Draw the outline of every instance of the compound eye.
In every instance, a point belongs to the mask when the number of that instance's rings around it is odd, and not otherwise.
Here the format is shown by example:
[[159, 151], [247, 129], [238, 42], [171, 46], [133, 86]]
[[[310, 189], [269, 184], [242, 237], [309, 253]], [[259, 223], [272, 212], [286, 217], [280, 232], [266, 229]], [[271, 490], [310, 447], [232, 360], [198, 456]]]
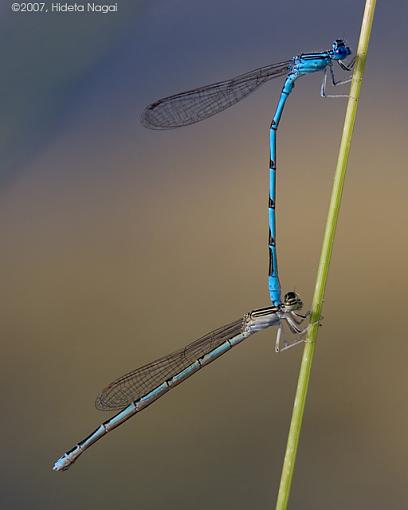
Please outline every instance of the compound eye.
[[334, 52], [337, 53], [341, 53], [342, 49], [345, 48], [345, 44], [343, 40], [339, 39], [334, 41], [332, 47]]
[[286, 302], [290, 302], [296, 299], [296, 295], [295, 292], [291, 292], [293, 291], [286, 293], [284, 300]]

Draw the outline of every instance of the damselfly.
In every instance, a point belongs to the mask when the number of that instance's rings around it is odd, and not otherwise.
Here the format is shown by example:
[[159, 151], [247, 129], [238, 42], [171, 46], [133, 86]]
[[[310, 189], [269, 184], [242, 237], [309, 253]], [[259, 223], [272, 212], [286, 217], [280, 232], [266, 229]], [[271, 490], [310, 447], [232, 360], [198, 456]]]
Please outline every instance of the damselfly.
[[330, 95], [326, 93], [327, 77], [329, 72], [333, 86], [348, 83], [351, 78], [341, 81], [336, 81], [332, 63], [337, 63], [341, 69], [348, 71], [354, 66], [354, 60], [348, 66], [342, 61], [351, 54], [350, 48], [346, 46], [343, 40], [338, 39], [334, 41], [330, 50], [316, 53], [303, 53], [291, 59], [256, 69], [230, 79], [163, 98], [149, 105], [145, 110], [142, 116], [142, 123], [147, 127], [153, 129], [171, 129], [199, 122], [220, 112], [237, 103], [263, 84], [274, 78], [287, 75], [270, 128], [270, 154], [269, 219], [269, 291], [272, 304], [278, 306], [281, 302], [281, 288], [278, 275], [276, 244], [276, 218], [275, 214], [276, 194], [276, 134], [286, 101], [293, 89], [295, 81], [302, 76], [320, 71], [325, 72], [321, 87], [321, 97], [348, 97], [344, 95]]
[[121, 377], [106, 387], [96, 399], [96, 407], [101, 410], [109, 410], [122, 409], [119, 413], [100, 425], [96, 430], [65, 453], [55, 463], [53, 469], [57, 471], [64, 471], [88, 448], [106, 434], [152, 403], [180, 383], [202, 368], [210, 363], [254, 333], [273, 326], [278, 326], [277, 343], [281, 334], [283, 324], [286, 323], [291, 331], [298, 336], [305, 332], [299, 327], [306, 317], [297, 312], [302, 308], [302, 302], [298, 295], [292, 291], [285, 295], [282, 305], [253, 310], [245, 315], [240, 319], [211, 332], [170, 355], [161, 358]]

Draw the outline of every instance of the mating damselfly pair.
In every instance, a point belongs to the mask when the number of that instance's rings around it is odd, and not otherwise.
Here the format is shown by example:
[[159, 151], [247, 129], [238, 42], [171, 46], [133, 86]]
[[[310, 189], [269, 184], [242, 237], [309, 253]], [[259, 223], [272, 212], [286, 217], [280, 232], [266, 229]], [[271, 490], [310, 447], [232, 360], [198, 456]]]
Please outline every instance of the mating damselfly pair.
[[[350, 78], [336, 82], [333, 66], [337, 63], [343, 71], [350, 71], [355, 61], [347, 65], [343, 61], [352, 53], [342, 40], [336, 40], [329, 51], [301, 54], [289, 60], [263, 67], [224, 81], [167, 97], [153, 103], [146, 108], [142, 117], [143, 124], [150, 129], [170, 129], [196, 123], [220, 112], [240, 101], [260, 86], [273, 78], [286, 77], [270, 128], [269, 203], [269, 290], [272, 306], [251, 311], [238, 320], [215, 330], [173, 353], [122, 376], [103, 390], [96, 400], [96, 408], [103, 410], [120, 410], [117, 414], [99, 426], [96, 430], [65, 453], [55, 462], [53, 470], [64, 471], [88, 448], [106, 434], [149, 405], [171, 389], [254, 333], [273, 326], [278, 326], [275, 347], [276, 351], [284, 350], [303, 341], [307, 328], [301, 327], [308, 315], [299, 313], [303, 305], [300, 296], [294, 292], [287, 292], [282, 300], [277, 264], [275, 207], [276, 199], [276, 134], [286, 101], [299, 77], [320, 71], [324, 73], [321, 91], [322, 97], [347, 97], [343, 95], [330, 96], [326, 92], [328, 74], [334, 86], [349, 82]], [[293, 337], [289, 340], [282, 339], [282, 328], [286, 323]]]

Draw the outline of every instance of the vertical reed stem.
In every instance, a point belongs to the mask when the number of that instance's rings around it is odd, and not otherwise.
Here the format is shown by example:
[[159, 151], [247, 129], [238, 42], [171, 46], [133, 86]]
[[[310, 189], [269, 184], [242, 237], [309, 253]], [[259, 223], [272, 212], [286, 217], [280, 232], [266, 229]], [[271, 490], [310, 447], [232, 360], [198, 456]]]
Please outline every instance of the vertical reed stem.
[[352, 81], [350, 91], [339, 153], [323, 241], [312, 306], [311, 323], [304, 348], [293, 409], [277, 502], [275, 510], [286, 510], [288, 504], [304, 410], [318, 330], [318, 323], [321, 313], [334, 239], [340, 207], [352, 136], [353, 132], [364, 70], [376, 3], [376, 0], [366, 0]]

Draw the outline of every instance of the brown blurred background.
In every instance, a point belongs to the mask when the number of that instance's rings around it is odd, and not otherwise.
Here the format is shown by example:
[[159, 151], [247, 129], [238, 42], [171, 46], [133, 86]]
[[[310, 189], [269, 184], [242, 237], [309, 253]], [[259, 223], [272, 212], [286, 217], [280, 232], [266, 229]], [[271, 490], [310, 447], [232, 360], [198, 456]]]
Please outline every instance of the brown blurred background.
[[[229, 77], [307, 51], [327, 49], [334, 38], [342, 37], [356, 47], [364, 2], [233, 1], [119, 1], [118, 15], [11, 14], [9, 0], [0, 5], [1, 96], [0, 107], [0, 189], [2, 317], [2, 418], [1, 507], [7, 509], [167, 509], [274, 508], [302, 348], [275, 356], [273, 329], [255, 336], [92, 447], [66, 474], [51, 472], [53, 461], [108, 417], [93, 408], [97, 392], [114, 378], [176, 348], [254, 308], [267, 305], [267, 196], [268, 128], [282, 81], [271, 82], [239, 105], [201, 124], [168, 132], [150, 132], [139, 125], [139, 115], [146, 104], [160, 97]], [[406, 233], [408, 176], [406, 171], [407, 79], [406, 52], [407, 2], [378, 2], [327, 293], [290, 504], [290, 509], [407, 509], [407, 355], [405, 314], [407, 243]], [[346, 102], [319, 99], [320, 75], [298, 81], [279, 131], [278, 252], [284, 290], [296, 288], [310, 305]]]

